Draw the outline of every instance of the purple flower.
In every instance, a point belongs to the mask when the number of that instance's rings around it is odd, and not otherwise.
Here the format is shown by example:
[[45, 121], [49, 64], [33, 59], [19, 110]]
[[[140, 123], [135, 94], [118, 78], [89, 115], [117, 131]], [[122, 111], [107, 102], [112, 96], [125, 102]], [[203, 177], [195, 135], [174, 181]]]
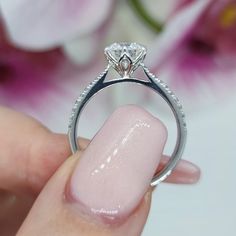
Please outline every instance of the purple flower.
[[0, 6], [4, 20], [8, 30], [9, 36], [12, 42], [21, 47], [37, 50], [51, 48], [63, 45], [66, 41], [71, 40], [77, 37], [85, 36], [94, 33], [105, 22], [110, 12], [114, 1], [106, 0], [99, 0], [95, 1], [89, 0], [59, 0], [55, 1], [47, 0], [34, 1], [30, 0], [1, 0]]
[[1, 103], [8, 105], [18, 105], [22, 103], [27, 104], [34, 105], [43, 98], [46, 92], [56, 88], [56, 80], [61, 80], [62, 71], [68, 66], [68, 62], [59, 49], [50, 50], [45, 52], [29, 52], [16, 48], [7, 41], [4, 34], [3, 29], [1, 29], [0, 50], [0, 93]]
[[236, 1], [230, 0], [221, 1], [210, 0], [188, 1], [180, 1], [180, 5], [177, 7], [167, 23], [166, 27], [161, 36], [154, 44], [152, 54], [149, 59], [149, 63], [155, 71], [161, 75], [164, 80], [170, 81], [174, 87], [191, 89], [187, 91], [199, 90], [199, 84], [209, 84], [214, 87], [221, 83], [221, 88], [226, 84], [231, 85], [232, 79], [236, 77]]
[[83, 74], [79, 66], [75, 66], [70, 60], [65, 53], [64, 46], [67, 42], [75, 38], [83, 38], [90, 37], [94, 39], [100, 37], [95, 34], [99, 31], [102, 31], [110, 12], [112, 1], [107, 0], [91, 1], [74, 1], [60, 0], [56, 1], [46, 0], [35, 1], [25, 0], [1, 0], [0, 5], [1, 14], [0, 39], [0, 99], [3, 104], [17, 107], [26, 104], [33, 106], [49, 99], [46, 95], [51, 95], [54, 91], [66, 93], [65, 89], [61, 89], [60, 82], [68, 83], [75, 78], [78, 79]]

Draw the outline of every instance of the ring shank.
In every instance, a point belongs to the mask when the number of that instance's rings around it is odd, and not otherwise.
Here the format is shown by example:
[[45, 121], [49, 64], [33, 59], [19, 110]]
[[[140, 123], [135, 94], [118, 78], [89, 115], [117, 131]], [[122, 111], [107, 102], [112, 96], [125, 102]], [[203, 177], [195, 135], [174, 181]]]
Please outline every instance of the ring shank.
[[80, 116], [84, 108], [92, 97], [96, 95], [100, 91], [104, 89], [109, 86], [119, 83], [127, 82], [140, 84], [152, 89], [163, 98], [170, 107], [173, 114], [175, 118], [177, 127], [177, 139], [174, 150], [169, 161], [166, 166], [153, 177], [151, 184], [151, 186], [155, 186], [161, 182], [169, 176], [181, 158], [184, 148], [186, 140], [187, 134], [186, 124], [184, 119], [184, 115], [181, 104], [177, 98], [169, 88], [160, 80], [150, 73], [148, 69], [143, 65], [143, 69], [149, 81], [140, 80], [135, 78], [117, 79], [105, 82], [104, 81], [106, 77], [109, 67], [104, 71], [104, 73], [95, 80], [88, 86], [77, 100], [73, 109], [68, 131], [69, 139], [72, 151], [74, 153], [79, 150], [77, 142], [77, 128], [79, 121]]

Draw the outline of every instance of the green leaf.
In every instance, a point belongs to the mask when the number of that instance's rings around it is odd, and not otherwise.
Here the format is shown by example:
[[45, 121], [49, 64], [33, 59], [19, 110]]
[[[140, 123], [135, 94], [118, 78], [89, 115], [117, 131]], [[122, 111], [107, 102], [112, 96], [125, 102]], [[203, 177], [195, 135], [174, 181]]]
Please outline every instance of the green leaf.
[[147, 10], [144, 6], [141, 0], [128, 0], [128, 1], [138, 16], [147, 26], [157, 33], [160, 33], [163, 29], [163, 24], [159, 22], [150, 15]]

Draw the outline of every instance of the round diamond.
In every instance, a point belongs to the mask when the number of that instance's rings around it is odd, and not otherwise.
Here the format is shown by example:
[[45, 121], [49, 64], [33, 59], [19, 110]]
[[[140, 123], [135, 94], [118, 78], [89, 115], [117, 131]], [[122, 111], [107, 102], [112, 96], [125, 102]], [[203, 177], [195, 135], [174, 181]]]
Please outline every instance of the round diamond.
[[139, 57], [145, 56], [146, 54], [146, 48], [143, 46], [137, 43], [133, 43], [123, 42], [121, 43], [114, 43], [111, 45], [105, 48], [105, 52], [106, 56], [110, 56], [118, 62], [124, 55], [128, 56], [131, 60], [133, 63]]
[[[138, 43], [134, 43], [122, 42], [120, 43], [114, 43], [111, 45], [105, 48], [105, 54], [110, 64], [122, 75], [126, 74], [127, 76], [127, 72], [130, 74], [137, 68], [144, 59], [146, 54], [146, 48]], [[121, 69], [120, 62], [124, 59], [122, 58], [126, 57], [130, 60], [131, 64], [129, 70], [130, 71], [124, 71], [124, 65], [123, 65]], [[125, 64], [123, 60], [122, 64]]]

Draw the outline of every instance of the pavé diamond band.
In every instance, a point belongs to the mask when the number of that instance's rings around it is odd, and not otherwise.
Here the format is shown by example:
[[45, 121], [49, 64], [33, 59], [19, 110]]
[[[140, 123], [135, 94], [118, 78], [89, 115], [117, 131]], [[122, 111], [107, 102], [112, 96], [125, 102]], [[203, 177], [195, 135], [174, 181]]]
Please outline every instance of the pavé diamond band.
[[[93, 96], [101, 90], [107, 87], [118, 83], [127, 82], [140, 84], [152, 89], [162, 97], [170, 107], [176, 120], [177, 130], [177, 139], [175, 147], [170, 159], [166, 166], [155, 175], [152, 180], [151, 187], [156, 185], [168, 177], [177, 164], [181, 157], [183, 152], [187, 136], [187, 132], [183, 109], [181, 104], [178, 99], [165, 83], [153, 75], [143, 63], [146, 53], [146, 48], [143, 46], [136, 43], [115, 43], [106, 48], [104, 52], [108, 61], [108, 65], [104, 72], [99, 75], [96, 79], [89, 84], [78, 98], [75, 103], [70, 117], [68, 133], [70, 145], [73, 153], [74, 153], [78, 150], [77, 137], [77, 127], [80, 115], [84, 107]], [[148, 80], [141, 80], [132, 77], [132, 73], [139, 67], [142, 68]], [[105, 81], [108, 71], [112, 66], [119, 74], [121, 78]]]

